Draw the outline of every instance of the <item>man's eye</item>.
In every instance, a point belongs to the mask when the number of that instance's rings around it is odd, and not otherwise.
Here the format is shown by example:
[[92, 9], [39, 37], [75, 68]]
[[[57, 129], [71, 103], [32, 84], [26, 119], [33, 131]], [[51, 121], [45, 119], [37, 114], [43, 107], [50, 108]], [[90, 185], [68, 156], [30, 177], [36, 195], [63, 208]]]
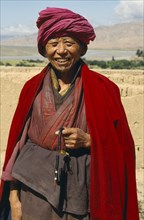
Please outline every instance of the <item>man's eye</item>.
[[57, 45], [57, 43], [51, 43], [51, 46], [56, 47]]
[[68, 41], [66, 41], [65, 44], [70, 47], [71, 45], [72, 47], [73, 43]]

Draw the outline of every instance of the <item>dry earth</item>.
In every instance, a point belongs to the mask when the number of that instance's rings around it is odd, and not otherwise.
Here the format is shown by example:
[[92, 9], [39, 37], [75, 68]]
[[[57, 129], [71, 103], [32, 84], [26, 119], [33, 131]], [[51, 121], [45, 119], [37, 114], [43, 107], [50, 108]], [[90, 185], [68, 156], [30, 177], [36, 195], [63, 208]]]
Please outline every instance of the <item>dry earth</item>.
[[[144, 219], [144, 135], [143, 137], [144, 129], [144, 114], [143, 116], [144, 110], [144, 74], [142, 70], [100, 70], [101, 73], [105, 75], [113, 81], [119, 86], [121, 93], [122, 100], [127, 116], [130, 127], [134, 138], [136, 150], [136, 170], [137, 180], [138, 196], [140, 209], [140, 213], [141, 219]], [[19, 93], [25, 81], [32, 77], [34, 75], [40, 72], [41, 68], [14, 67], [1, 67], [1, 98], [0, 102], [1, 108], [1, 133], [0, 137], [1, 155], [1, 165], [2, 165], [5, 152], [6, 145], [9, 128], [10, 124], [18, 99]]]

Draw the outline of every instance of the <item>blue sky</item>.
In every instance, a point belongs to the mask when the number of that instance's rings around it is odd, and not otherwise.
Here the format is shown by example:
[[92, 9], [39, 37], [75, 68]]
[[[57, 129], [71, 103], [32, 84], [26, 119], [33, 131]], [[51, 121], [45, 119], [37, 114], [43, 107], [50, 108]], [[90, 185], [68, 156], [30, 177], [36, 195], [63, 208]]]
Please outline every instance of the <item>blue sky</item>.
[[143, 19], [143, 0], [95, 0], [91, 1], [87, 0], [84, 1], [80, 0], [67, 0], [59, 1], [61, 0], [54, 1], [44, 0], [46, 1], [38, 0], [27, 0], [23, 1], [19, 0], [15, 1], [11, 0], [7, 1], [8, 0], [1, 0], [1, 34], [7, 35], [16, 34], [27, 34], [36, 32], [36, 28], [35, 23], [38, 16], [39, 11], [47, 7], [56, 7], [67, 8], [72, 10], [82, 15], [87, 18], [94, 27], [102, 25], [109, 25], [117, 23], [126, 22], [133, 20]]

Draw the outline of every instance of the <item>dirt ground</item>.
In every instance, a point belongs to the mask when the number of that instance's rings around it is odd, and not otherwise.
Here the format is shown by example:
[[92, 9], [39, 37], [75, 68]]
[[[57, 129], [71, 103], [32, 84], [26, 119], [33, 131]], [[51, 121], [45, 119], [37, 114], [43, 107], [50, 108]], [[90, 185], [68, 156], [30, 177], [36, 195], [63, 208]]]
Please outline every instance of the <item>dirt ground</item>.
[[[142, 70], [98, 70], [103, 74], [109, 78], [117, 84], [120, 88], [122, 101], [125, 109], [131, 131], [135, 142], [136, 156], [136, 168], [137, 182], [138, 196], [140, 211], [140, 215], [141, 219], [144, 219], [144, 134], [144, 74]], [[1, 130], [0, 140], [1, 154], [1, 167], [2, 167], [5, 151], [8, 134], [10, 125], [12, 118], [18, 99], [19, 93], [25, 81], [26, 81], [34, 75], [40, 72], [41, 68], [35, 67], [30, 68], [28, 67], [1, 67], [1, 75], [0, 77], [1, 81], [1, 85], [0, 89], [1, 95], [0, 103], [1, 109], [1, 124], [0, 122]]]

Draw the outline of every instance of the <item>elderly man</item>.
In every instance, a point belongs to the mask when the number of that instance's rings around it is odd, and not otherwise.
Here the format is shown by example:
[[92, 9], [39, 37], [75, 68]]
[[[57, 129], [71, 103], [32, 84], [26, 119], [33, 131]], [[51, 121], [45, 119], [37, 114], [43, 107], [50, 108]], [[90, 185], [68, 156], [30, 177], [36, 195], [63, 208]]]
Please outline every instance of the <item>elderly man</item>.
[[[39, 29], [38, 36], [38, 49], [40, 54], [48, 58], [49, 64], [37, 75], [27, 82], [22, 90], [17, 108], [12, 123], [8, 143], [5, 162], [2, 177], [2, 185], [3, 189], [2, 200], [1, 219], [11, 218], [13, 220], [54, 220], [67, 219], [71, 220], [106, 219], [111, 220], [138, 219], [138, 210], [136, 190], [134, 148], [134, 144], [120, 99], [119, 91], [116, 85], [108, 79], [98, 73], [91, 71], [81, 59], [87, 50], [87, 44], [96, 37], [93, 28], [85, 18], [67, 9], [55, 8], [47, 8], [41, 12], [36, 24]], [[10, 209], [9, 207], [8, 196], [10, 203]]]

